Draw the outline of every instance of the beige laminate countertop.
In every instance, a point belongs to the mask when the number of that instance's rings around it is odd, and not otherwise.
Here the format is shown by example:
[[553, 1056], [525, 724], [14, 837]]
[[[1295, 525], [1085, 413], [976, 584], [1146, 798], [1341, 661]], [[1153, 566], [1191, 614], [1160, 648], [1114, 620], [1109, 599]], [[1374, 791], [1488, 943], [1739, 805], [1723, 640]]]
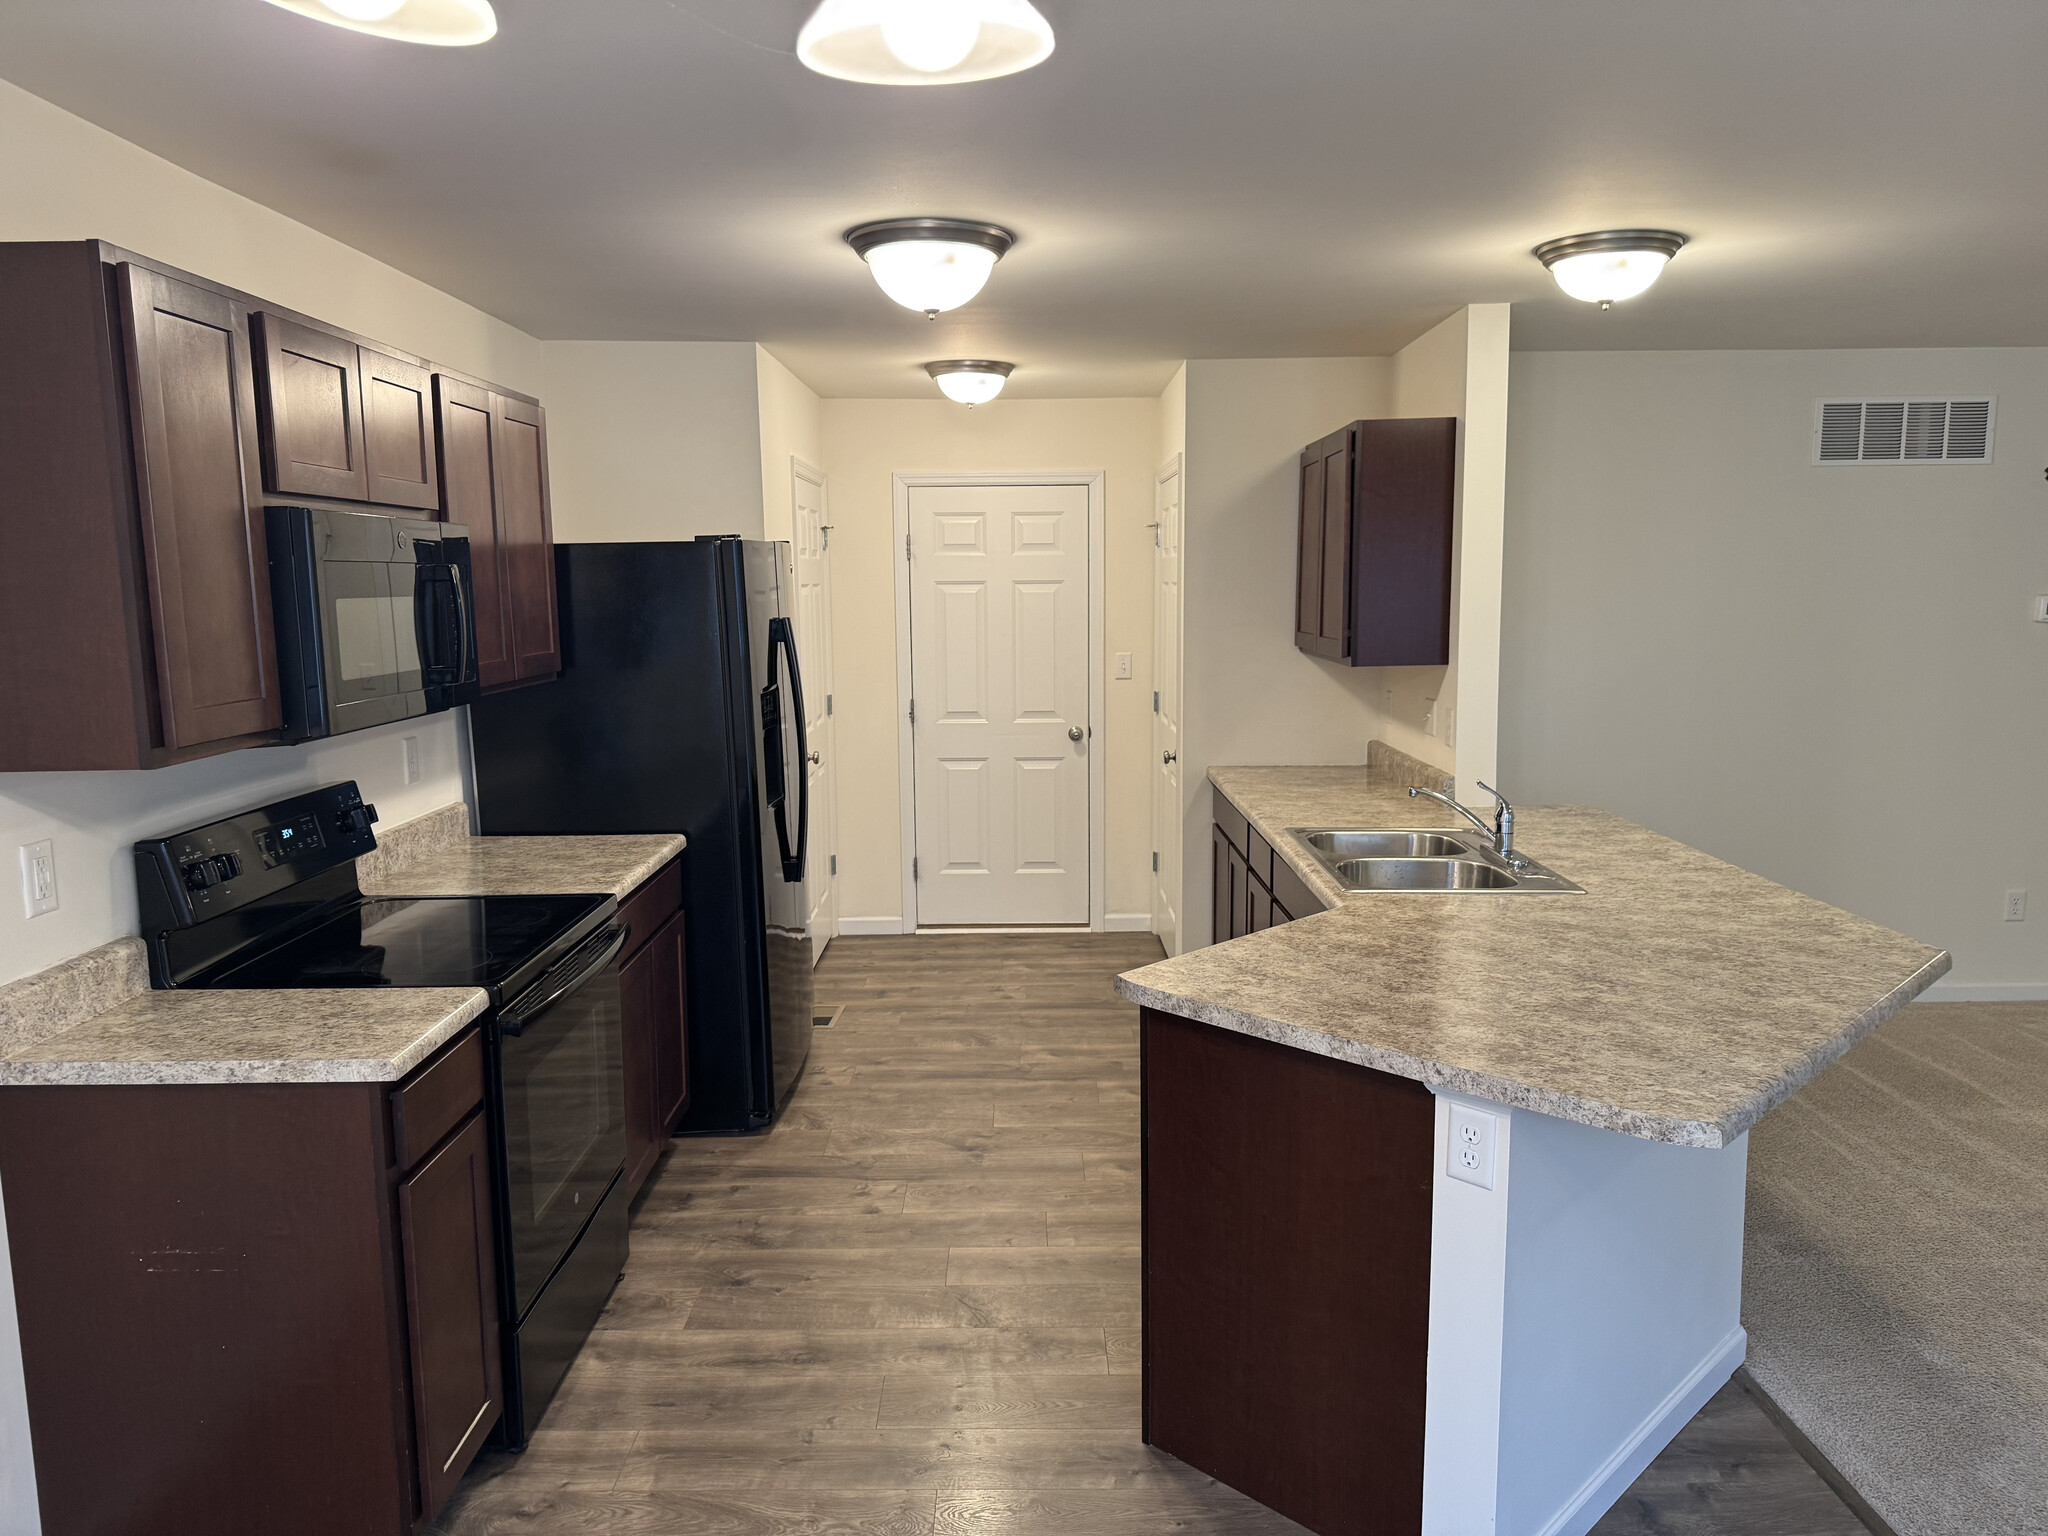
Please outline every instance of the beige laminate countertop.
[[1660, 1142], [1712, 1148], [1729, 1144], [1950, 969], [1949, 955], [1603, 812], [1575, 807], [1518, 807], [1517, 848], [1585, 888], [1585, 894], [1343, 893], [1287, 829], [1308, 827], [1423, 828], [1458, 825], [1450, 813], [1353, 767], [1236, 767], [1211, 769], [1210, 779], [1333, 910], [1126, 973], [1116, 989], [1142, 1005], [1458, 1092]]
[[687, 838], [680, 833], [572, 836], [470, 837], [421, 851], [394, 868], [361, 873], [364, 894], [388, 897], [603, 894], [623, 899], [685, 849]]
[[477, 987], [424, 989], [144, 991], [37, 1044], [18, 1048], [0, 1059], [0, 1086], [101, 1086], [245, 1083], [372, 1083], [399, 1081], [487, 1009], [489, 996]]

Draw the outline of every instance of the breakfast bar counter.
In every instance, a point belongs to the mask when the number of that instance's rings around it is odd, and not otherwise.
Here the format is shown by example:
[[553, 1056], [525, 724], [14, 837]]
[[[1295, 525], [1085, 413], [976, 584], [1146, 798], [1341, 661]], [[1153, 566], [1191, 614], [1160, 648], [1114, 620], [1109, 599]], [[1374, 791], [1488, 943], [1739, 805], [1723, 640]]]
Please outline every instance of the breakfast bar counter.
[[1948, 970], [1948, 955], [1595, 809], [1523, 809], [1514, 846], [1582, 891], [1347, 891], [1297, 834], [1304, 829], [1436, 829], [1480, 845], [1471, 824], [1405, 788], [1414, 779], [1360, 768], [1214, 768], [1220, 859], [1226, 823], [1291, 891], [1307, 890], [1328, 909], [1126, 973], [1117, 990], [1143, 1008], [1145, 1132], [1145, 1438], [1323, 1535], [1568, 1536], [1587, 1530], [1741, 1362], [1740, 1274], [1747, 1130]]

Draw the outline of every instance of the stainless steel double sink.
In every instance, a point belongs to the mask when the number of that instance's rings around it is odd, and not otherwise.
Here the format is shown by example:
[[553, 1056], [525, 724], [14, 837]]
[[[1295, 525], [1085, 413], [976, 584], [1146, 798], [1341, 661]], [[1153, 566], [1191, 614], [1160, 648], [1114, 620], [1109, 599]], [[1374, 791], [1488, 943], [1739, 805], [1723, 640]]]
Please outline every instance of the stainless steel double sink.
[[1491, 892], [1497, 894], [1583, 893], [1583, 888], [1518, 853], [1512, 863], [1478, 836], [1461, 832], [1421, 830], [1289, 829], [1291, 833], [1347, 892], [1384, 891], [1431, 892]]

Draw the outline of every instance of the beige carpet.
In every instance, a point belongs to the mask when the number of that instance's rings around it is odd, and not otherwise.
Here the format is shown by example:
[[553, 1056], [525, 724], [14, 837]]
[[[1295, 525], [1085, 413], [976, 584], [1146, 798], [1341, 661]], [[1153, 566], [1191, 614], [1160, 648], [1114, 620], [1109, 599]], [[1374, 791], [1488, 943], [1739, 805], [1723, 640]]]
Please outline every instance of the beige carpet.
[[1751, 1134], [1744, 1310], [1753, 1376], [1900, 1536], [2031, 1536], [2048, 1532], [2048, 1004], [1939, 1004], [1910, 1007]]

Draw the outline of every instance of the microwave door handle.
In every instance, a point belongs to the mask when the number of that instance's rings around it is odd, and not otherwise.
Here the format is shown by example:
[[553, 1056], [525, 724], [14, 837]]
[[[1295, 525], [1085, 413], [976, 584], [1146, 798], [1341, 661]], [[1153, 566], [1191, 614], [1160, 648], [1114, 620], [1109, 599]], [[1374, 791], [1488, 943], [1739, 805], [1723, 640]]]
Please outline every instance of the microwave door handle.
[[531, 1020], [579, 989], [607, 966], [627, 943], [631, 932], [629, 924], [618, 924], [610, 930], [610, 941], [596, 958], [580, 968], [574, 976], [556, 986], [537, 1002], [528, 1003], [521, 999], [514, 1008], [500, 1014], [499, 1022], [501, 1033], [517, 1037]]
[[473, 659], [472, 655], [470, 609], [461, 566], [451, 561], [447, 567], [454, 602], [457, 643], [453, 683], [459, 686], [469, 680]]

